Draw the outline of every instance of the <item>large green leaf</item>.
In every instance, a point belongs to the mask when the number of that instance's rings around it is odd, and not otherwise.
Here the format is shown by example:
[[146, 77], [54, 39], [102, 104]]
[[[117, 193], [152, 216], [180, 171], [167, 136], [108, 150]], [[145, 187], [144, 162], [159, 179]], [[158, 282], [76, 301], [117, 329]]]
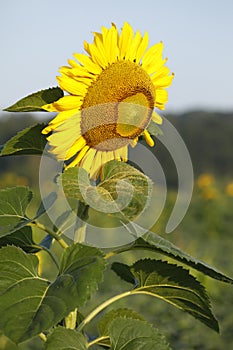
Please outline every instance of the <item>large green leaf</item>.
[[76, 290], [78, 298], [78, 306], [83, 305], [91, 296], [98, 288], [98, 283], [102, 281], [103, 273], [106, 263], [103, 257], [103, 253], [97, 248], [80, 244], [76, 244], [67, 248], [64, 253], [62, 259], [60, 267], [60, 274], [65, 275], [71, 275], [76, 285]]
[[134, 311], [130, 309], [125, 308], [121, 308], [119, 309], [114, 309], [104, 315], [104, 317], [99, 321], [98, 326], [99, 333], [100, 337], [100, 341], [98, 343], [99, 345], [106, 346], [110, 347], [109, 328], [113, 320], [120, 317], [122, 318], [144, 320], [143, 317], [138, 314]]
[[39, 155], [43, 153], [47, 143], [46, 136], [41, 133], [46, 124], [36, 124], [25, 129], [19, 132], [8, 141], [6, 142], [1, 151], [0, 156], [19, 155]]
[[233, 284], [233, 279], [225, 275], [221, 272], [205, 263], [189, 255], [182, 251], [176, 246], [169, 241], [158, 235], [152, 232], [148, 232], [131, 244], [124, 246], [114, 251], [117, 253], [119, 253], [131, 250], [143, 250], [143, 249], [152, 251], [160, 253], [176, 260], [199, 271], [204, 274], [210, 277], [223, 282], [229, 283]]
[[4, 111], [15, 112], [19, 112], [40, 111], [44, 111], [41, 107], [46, 104], [48, 104], [56, 101], [61, 98], [64, 94], [62, 90], [58, 87], [57, 87], [46, 89], [29, 95], [21, 99], [17, 102], [11, 106], [5, 109], [4, 110]]
[[32, 191], [26, 187], [14, 187], [0, 190], [0, 237], [8, 235], [22, 228], [30, 223], [30, 222], [35, 220], [46, 212], [47, 207], [47, 209], [53, 205], [57, 197], [56, 193], [52, 192], [43, 200], [46, 202], [46, 208], [45, 208], [42, 201], [37, 211], [35, 216], [33, 218], [29, 218], [26, 214], [27, 209], [32, 199], [33, 195]]
[[[218, 323], [211, 311], [209, 299], [203, 286], [186, 270], [179, 266], [158, 260], [145, 259], [138, 261], [128, 268], [137, 281], [137, 286], [132, 292], [132, 294], [145, 294], [160, 298], [181, 309], [187, 312], [217, 332], [219, 331]], [[127, 265], [119, 263], [113, 263], [112, 268], [120, 277], [124, 279], [126, 269]], [[121, 264], [123, 268], [123, 273], [121, 273]]]
[[28, 224], [29, 220], [30, 221], [26, 215], [26, 210], [32, 198], [32, 192], [26, 187], [15, 187], [11, 188], [0, 190], [0, 237], [11, 233]]
[[37, 275], [38, 261], [37, 257], [33, 255], [27, 255], [19, 248], [13, 246], [3, 247], [0, 251], [0, 327], [4, 334], [17, 343], [24, 341], [50, 328], [59, 322], [72, 311], [84, 303], [97, 289], [97, 283], [102, 280], [102, 273], [105, 266], [105, 263], [101, 253], [97, 248], [83, 246], [76, 244], [66, 250], [63, 256], [61, 270], [59, 274], [53, 283], [47, 280], [41, 278]]
[[0, 238], [0, 247], [6, 246], [9, 245], [13, 245], [22, 248], [25, 252], [30, 253], [35, 253], [41, 250], [41, 248], [37, 245], [35, 243], [32, 236], [32, 231], [31, 227], [26, 226], [8, 235], [4, 236]]
[[49, 335], [45, 345], [45, 349], [48, 350], [86, 350], [87, 348], [87, 343], [86, 339], [82, 333], [78, 333], [75, 331], [70, 329], [66, 329], [62, 327], [58, 327]]
[[76, 168], [69, 169], [62, 174], [59, 180], [63, 187], [64, 192], [67, 197], [76, 199], [88, 203], [93, 208], [99, 211], [109, 213], [123, 219], [132, 220], [144, 210], [151, 195], [152, 183], [149, 178], [136, 169], [125, 163], [114, 160], [107, 163], [103, 167], [101, 180], [97, 186], [92, 186], [84, 169]]
[[83, 193], [85, 194], [92, 190], [92, 187], [90, 181], [89, 181], [87, 172], [82, 168], [78, 167], [72, 167], [74, 168], [70, 168], [60, 175], [57, 180], [58, 182], [63, 188], [65, 195], [69, 198], [73, 198], [83, 202], [85, 202], [84, 198], [83, 197]]
[[158, 330], [152, 327], [148, 322], [140, 320], [126, 318], [122, 318], [118, 317], [111, 322], [109, 329], [109, 333], [111, 344], [110, 350], [159, 350], [171, 350], [165, 339], [158, 331]]

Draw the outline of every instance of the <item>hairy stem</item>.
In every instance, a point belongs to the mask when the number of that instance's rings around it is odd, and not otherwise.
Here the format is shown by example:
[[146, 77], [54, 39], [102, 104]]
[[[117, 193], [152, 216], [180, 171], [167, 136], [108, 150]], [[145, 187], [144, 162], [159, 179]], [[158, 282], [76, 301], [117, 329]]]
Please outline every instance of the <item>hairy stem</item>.
[[95, 339], [87, 344], [87, 348], [88, 348], [95, 344], [101, 343], [101, 341], [109, 339], [109, 337], [107, 336], [101, 336], [103, 337], [99, 337]]
[[46, 232], [54, 238], [61, 246], [61, 247], [65, 249], [69, 247], [68, 246], [66, 242], [56, 233], [46, 227], [42, 224], [37, 221], [33, 221], [28, 224], [29, 225], [33, 227], [36, 227]]
[[84, 204], [83, 202], [79, 201], [77, 213], [77, 219], [76, 223], [75, 232], [74, 242], [77, 243], [81, 243], [85, 242], [86, 234], [86, 229], [87, 225], [86, 220], [87, 222], [88, 218], [89, 205]]
[[111, 298], [106, 301], [100, 305], [89, 314], [82, 322], [79, 326], [78, 329], [78, 331], [80, 331], [96, 316], [104, 309], [116, 301], [125, 297], [129, 296], [133, 294], [133, 291], [129, 291], [122, 293]]

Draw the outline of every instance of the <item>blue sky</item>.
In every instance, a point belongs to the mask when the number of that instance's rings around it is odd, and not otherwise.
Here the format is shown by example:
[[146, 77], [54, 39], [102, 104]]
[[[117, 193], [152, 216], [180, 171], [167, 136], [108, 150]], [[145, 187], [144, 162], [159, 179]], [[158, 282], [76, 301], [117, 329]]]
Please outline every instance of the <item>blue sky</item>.
[[233, 23], [232, 19], [233, 9], [233, 0], [196, 0], [117, 0], [82, 1], [76, 0], [63, 1], [59, 0], [1, 0], [0, 23], [1, 51], [0, 59], [1, 71], [1, 87], [0, 108], [4, 108], [24, 96], [44, 88], [57, 85], [56, 78], [58, 67], [66, 64], [67, 59], [71, 57], [73, 52], [83, 52], [83, 40], [92, 41], [91, 31], [98, 31], [102, 25], [109, 27], [113, 21], [119, 28], [127, 20], [135, 30], [148, 31], [151, 45], [162, 40], [165, 46], [164, 56], [169, 58], [168, 65], [175, 74], [174, 84], [169, 90], [169, 102], [166, 107], [168, 111], [182, 111], [192, 109], [233, 110]]

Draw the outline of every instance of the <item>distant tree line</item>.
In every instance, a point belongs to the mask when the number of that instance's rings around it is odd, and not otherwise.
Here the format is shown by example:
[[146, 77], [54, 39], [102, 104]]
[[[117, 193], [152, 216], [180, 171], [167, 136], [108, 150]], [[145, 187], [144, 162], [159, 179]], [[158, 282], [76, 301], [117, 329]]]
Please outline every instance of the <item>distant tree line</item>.
[[[196, 176], [204, 172], [210, 172], [217, 176], [221, 176], [229, 178], [233, 178], [233, 113], [208, 112], [204, 111], [194, 111], [181, 114], [170, 114], [165, 116], [176, 128], [185, 142], [190, 154], [193, 163], [194, 171]], [[2, 113], [0, 116], [0, 144], [2, 144], [19, 131], [30, 125], [40, 122], [40, 115], [36, 118], [31, 114], [12, 114]], [[8, 157], [0, 159], [0, 174], [7, 171], [16, 171], [16, 166], [20, 175], [27, 175], [36, 167], [32, 166], [34, 161], [32, 156], [28, 157], [24, 157], [24, 164], [22, 167], [22, 157], [19, 156], [15, 157]], [[170, 185], [175, 185], [177, 177], [175, 166], [170, 155], [163, 145], [157, 139], [155, 148], [153, 151], [155, 155], [160, 162], [166, 175], [166, 179]], [[35, 175], [29, 175], [34, 177]]]

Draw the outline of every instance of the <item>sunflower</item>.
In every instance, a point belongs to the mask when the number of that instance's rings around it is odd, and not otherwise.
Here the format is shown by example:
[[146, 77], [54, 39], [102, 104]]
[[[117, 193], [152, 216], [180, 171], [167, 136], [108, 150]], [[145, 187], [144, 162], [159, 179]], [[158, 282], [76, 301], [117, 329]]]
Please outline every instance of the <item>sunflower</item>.
[[46, 110], [52, 112], [58, 112], [58, 114], [42, 132], [48, 135], [50, 150], [58, 159], [66, 161], [66, 168], [77, 166], [81, 166], [90, 174], [90, 178], [95, 179], [98, 175], [101, 168], [106, 162], [115, 159], [127, 162], [129, 144], [133, 147], [137, 144], [138, 137], [142, 135], [151, 147], [155, 144], [146, 128], [152, 120], [159, 124], [163, 123], [161, 117], [153, 111], [155, 107], [163, 111], [169, 95], [165, 89], [172, 83], [173, 76], [165, 65], [167, 59], [162, 59], [163, 43], [159, 42], [147, 50], [149, 40], [148, 33], [141, 35], [138, 30], [135, 35], [129, 23], [125, 23], [120, 33], [113, 23], [110, 29], [103, 27], [101, 33], [94, 32], [94, 41], [90, 44], [84, 41], [84, 48], [87, 54], [74, 54], [74, 59], [68, 60], [69, 66], [62, 66], [59, 71], [61, 76], [57, 77], [60, 88], [69, 93], [55, 102], [42, 107]]

